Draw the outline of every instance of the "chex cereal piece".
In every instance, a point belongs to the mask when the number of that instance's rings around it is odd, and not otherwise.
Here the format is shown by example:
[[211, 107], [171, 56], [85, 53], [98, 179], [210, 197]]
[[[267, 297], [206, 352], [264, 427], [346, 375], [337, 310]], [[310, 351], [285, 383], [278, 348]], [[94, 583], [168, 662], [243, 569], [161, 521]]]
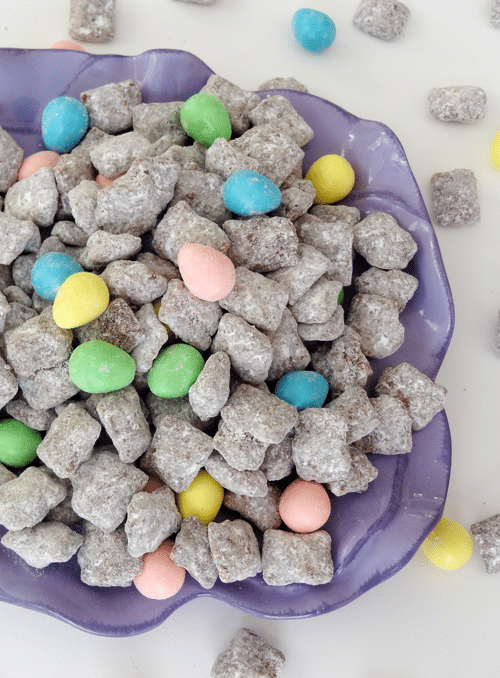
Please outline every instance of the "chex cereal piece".
[[490, 17], [489, 24], [496, 28], [500, 28], [500, 0], [491, 0], [490, 13]]
[[225, 491], [223, 503], [226, 507], [237, 512], [242, 516], [253, 523], [263, 532], [268, 529], [275, 529], [279, 527], [282, 521], [278, 508], [279, 500], [281, 496], [281, 492], [277, 486], [273, 485], [268, 485], [268, 494], [264, 497], [251, 497], [234, 493], [230, 491]]
[[10, 366], [3, 359], [0, 354], [0, 409], [5, 406], [13, 399], [17, 392], [19, 387], [18, 381], [15, 376]]
[[302, 242], [298, 246], [298, 252], [299, 260], [297, 264], [285, 266], [273, 272], [267, 273], [268, 278], [282, 284], [288, 291], [289, 295], [288, 302], [292, 305], [298, 301], [311, 287], [329, 268], [329, 259], [314, 247]]
[[229, 465], [221, 455], [215, 450], [206, 461], [204, 465], [207, 472], [221, 485], [226, 489], [234, 492], [238, 494], [255, 497], [263, 497], [267, 495], [268, 489], [268, 485], [266, 477], [261, 470], [251, 471], [240, 471]]
[[397, 302], [399, 314], [403, 311], [407, 303], [413, 296], [418, 286], [418, 279], [413, 276], [398, 269], [389, 270], [387, 271], [374, 267], [370, 267], [354, 280], [355, 288], [358, 293], [365, 294], [375, 294]]
[[404, 362], [394, 367], [387, 367], [380, 376], [375, 389], [378, 395], [385, 394], [399, 398], [406, 406], [412, 421], [412, 430], [419, 430], [425, 427], [437, 413], [443, 409], [447, 392], [446, 388], [437, 384], [409, 363]]
[[486, 98], [486, 93], [481, 87], [469, 86], [458, 86], [454, 87], [446, 87], [432, 88], [429, 93], [428, 99], [429, 99], [430, 112], [433, 118], [443, 121], [474, 122], [483, 118], [485, 114]]
[[291, 221], [282, 217], [267, 217], [255, 217], [243, 220], [228, 220], [222, 226], [230, 241], [230, 247], [227, 253], [236, 266], [242, 266], [259, 273], [265, 273], [277, 270], [283, 266], [295, 265], [299, 262], [298, 253], [298, 247], [299, 243], [296, 231]]
[[[73, 510], [71, 502], [73, 492], [71, 483], [69, 479], [63, 479], [63, 481], [66, 485], [67, 489], [66, 497], [61, 502], [51, 509], [49, 511], [45, 517], [44, 521], [51, 521], [61, 523], [70, 527], [71, 527], [81, 520], [77, 513]], [[40, 467], [42, 471], [44, 467]]]
[[353, 226], [360, 221], [361, 218], [359, 209], [353, 206], [341, 205], [318, 204], [312, 207], [311, 214], [323, 221], [334, 223], [340, 222], [346, 225]]
[[224, 105], [228, 113], [233, 132], [239, 136], [250, 127], [249, 113], [261, 100], [259, 95], [245, 90], [218, 75], [214, 74], [209, 77], [206, 84], [200, 91], [210, 94], [220, 100]]
[[[94, 170], [88, 152], [83, 151], [78, 147], [70, 153], [61, 154], [59, 159], [54, 169], [54, 176], [59, 194], [59, 202], [57, 215], [59, 218], [63, 217], [70, 217], [71, 213], [67, 199], [67, 195], [71, 189], [75, 188], [81, 181], [94, 179]], [[70, 244], [82, 244], [80, 243], [67, 243]]]
[[30, 406], [37, 410], [47, 410], [56, 406], [64, 402], [78, 393], [80, 389], [74, 384], [69, 375], [68, 359], [53, 367], [48, 369], [40, 369], [33, 376], [25, 378], [18, 377], [18, 381], [24, 397]]
[[158, 489], [153, 492], [139, 492], [133, 495], [127, 509], [127, 517], [124, 527], [125, 532], [127, 536], [129, 553], [134, 557], [139, 557], [158, 548], [163, 541], [179, 530], [182, 520], [181, 515], [176, 505], [175, 496], [172, 490], [166, 486]]
[[417, 244], [409, 233], [399, 226], [396, 220], [391, 215], [384, 212], [372, 212], [354, 226], [354, 249], [365, 258], [370, 265], [383, 269], [405, 269], [417, 250]]
[[70, 212], [78, 227], [84, 231], [88, 236], [100, 229], [96, 219], [96, 211], [97, 199], [100, 192], [99, 186], [95, 181], [84, 179], [76, 186], [68, 191], [67, 196], [67, 200]]
[[302, 178], [296, 180], [289, 186], [285, 186], [286, 182], [281, 186], [282, 196], [282, 201], [275, 213], [278, 216], [285, 217], [293, 222], [307, 212], [313, 204], [316, 194], [316, 190], [311, 182]]
[[96, 442], [101, 432], [101, 425], [83, 409], [75, 404], [69, 404], [55, 420], [37, 449], [38, 456], [59, 478], [67, 478], [71, 476], [81, 463], [88, 460], [92, 454]]
[[79, 97], [89, 113], [89, 127], [96, 127], [100, 130], [109, 134], [114, 134], [132, 127], [132, 108], [142, 102], [142, 97], [140, 89], [134, 81], [129, 79], [121, 82], [111, 83], [82, 92]]
[[474, 225], [480, 221], [480, 206], [477, 191], [477, 181], [473, 171], [466, 169], [456, 169], [451, 171], [433, 174], [431, 178], [431, 197], [435, 222], [441, 226], [461, 226]]
[[285, 436], [297, 423], [298, 417], [297, 410], [292, 406], [274, 395], [265, 392], [249, 384], [244, 383], [237, 388], [221, 411], [221, 416], [227, 426], [235, 432], [248, 433], [263, 442], [272, 443], [279, 443]]
[[207, 350], [211, 345], [212, 337], [217, 330], [222, 313], [221, 308], [217, 302], [200, 299], [190, 292], [183, 281], [175, 279], [169, 282], [165, 293], [162, 298], [158, 318], [161, 322], [165, 323], [180, 340], [193, 346], [201, 351]]
[[313, 368], [328, 380], [334, 394], [338, 394], [344, 391], [348, 386], [365, 386], [368, 378], [373, 372], [367, 359], [362, 352], [360, 347], [361, 341], [359, 334], [349, 327], [345, 325], [343, 334], [336, 339], [332, 341], [331, 347], [323, 346], [311, 352], [311, 361]]
[[163, 276], [157, 275], [151, 272], [146, 265], [137, 261], [121, 260], [110, 262], [101, 275], [102, 278], [108, 287], [112, 296], [121, 297], [128, 303], [140, 305], [152, 302], [161, 297], [165, 293], [167, 286], [167, 281]]
[[58, 504], [65, 498], [67, 490], [63, 482], [33, 466], [26, 469], [17, 477], [0, 486], [0, 524], [5, 526], [9, 530], [18, 530], [28, 527], [32, 527], [43, 520], [49, 510]]
[[[16, 302], [21, 303], [27, 306], [32, 306], [32, 301], [28, 294], [24, 292], [21, 288], [13, 285], [14, 286], [9, 286], [4, 289], [2, 295], [6, 300], [8, 302]], [[2, 301], [0, 296], [0, 317], [2, 314]], [[0, 319], [0, 328], [1, 326], [1, 317]]]
[[231, 364], [229, 357], [226, 353], [219, 351], [209, 356], [195, 383], [191, 387], [188, 395], [190, 403], [193, 409], [200, 418], [205, 421], [217, 416], [229, 397], [230, 371]]
[[169, 136], [170, 145], [183, 145], [187, 142], [188, 138], [180, 123], [180, 111], [184, 102], [176, 102], [144, 103], [138, 104], [132, 108], [132, 113], [133, 129], [145, 137], [151, 143], [156, 142], [165, 136]]
[[[31, 281], [31, 271], [36, 261], [36, 256], [33, 254], [20, 254], [12, 263], [12, 277], [15, 284], [29, 294], [33, 293], [33, 287]], [[0, 213], [0, 228], [3, 221], [3, 213]], [[25, 241], [29, 243], [29, 238]]]
[[395, 352], [402, 344], [404, 340], [404, 327], [399, 320], [399, 314], [396, 302], [374, 294], [357, 294], [352, 300], [345, 323], [359, 334], [361, 341], [361, 349], [365, 356], [378, 359], [384, 358]]
[[5, 320], [5, 324], [4, 331], [6, 336], [11, 331], [24, 324], [28, 320], [32, 318], [37, 317], [37, 313], [36, 309], [24, 305], [17, 302], [12, 302], [10, 305], [10, 309]]
[[239, 518], [234, 520], [227, 520], [221, 523], [210, 522], [208, 526], [208, 536], [211, 550], [221, 581], [227, 583], [238, 581], [254, 576], [262, 571], [261, 556], [257, 539], [250, 524]]
[[471, 526], [471, 532], [485, 566], [486, 573], [497, 573], [500, 569], [500, 514], [498, 514], [476, 523]]
[[84, 248], [69, 247], [63, 244], [61, 240], [56, 236], [51, 235], [44, 240], [37, 251], [36, 257], [37, 259], [47, 252], [60, 252], [72, 257], [77, 262]]
[[54, 562], [66, 562], [74, 555], [83, 542], [83, 537], [64, 524], [56, 522], [42, 522], [30, 528], [28, 527], [21, 530], [7, 532], [1, 539], [2, 545], [14, 551], [29, 565], [36, 568], [44, 568]]
[[338, 297], [343, 288], [342, 282], [329, 280], [324, 275], [294, 304], [290, 306], [290, 310], [297, 322], [302, 323], [311, 324], [324, 323], [331, 318], [338, 304]]
[[134, 347], [130, 353], [136, 364], [136, 369], [138, 373], [145, 373], [149, 371], [162, 346], [166, 343], [169, 337], [168, 331], [158, 318], [151, 303], [148, 303], [141, 306], [135, 315], [136, 319], [144, 333], [144, 338]]
[[96, 452], [89, 460], [81, 464], [72, 476], [73, 492], [72, 505], [75, 511], [83, 518], [90, 521], [105, 532], [113, 532], [125, 519], [128, 505], [133, 495], [143, 489], [148, 480], [148, 476], [133, 465], [122, 462], [116, 453], [105, 451]]
[[81, 343], [93, 340], [99, 340], [108, 342], [118, 347], [127, 352], [131, 351], [146, 337], [143, 329], [136, 318], [131, 308], [123, 298], [118, 297], [110, 302], [108, 306], [102, 314], [94, 320], [74, 330], [78, 340]]
[[265, 456], [260, 468], [264, 473], [269, 481], [273, 481], [280, 480], [290, 475], [294, 467], [292, 455], [292, 441], [295, 430], [291, 430], [280, 443], [269, 445], [266, 451]]
[[142, 570], [143, 563], [141, 558], [131, 556], [128, 551], [127, 540], [123, 527], [111, 532], [104, 532], [90, 522], [85, 521], [84, 541], [77, 554], [77, 558], [81, 571], [81, 581], [90, 586], [112, 587], [117, 586], [125, 587], [131, 585], [133, 580]]
[[271, 646], [255, 633], [245, 628], [241, 628], [232, 640], [228, 648], [217, 657], [211, 669], [210, 678], [235, 678], [239, 677], [252, 678], [276, 678], [284, 666], [285, 658], [280, 651]]
[[410, 15], [410, 11], [407, 6], [398, 0], [362, 0], [361, 4], [359, 5], [353, 20], [356, 27], [368, 34], [386, 40], [392, 40], [398, 37], [402, 33]]
[[[10, 309], [10, 305], [9, 301], [3, 292], [0, 291], [0, 332], [4, 332], [5, 321]], [[10, 288], [6, 287], [5, 286], [4, 291]], [[22, 291], [21, 288], [16, 288], [18, 289]]]
[[305, 480], [314, 480], [321, 483], [344, 479], [348, 473], [350, 465], [346, 436], [348, 428], [345, 418], [334, 410], [327, 408], [309, 408], [299, 412], [298, 422], [295, 428], [295, 435], [292, 441], [292, 455], [298, 475]]
[[208, 527], [193, 515], [189, 515], [182, 523], [179, 531], [175, 538], [175, 543], [170, 555], [171, 560], [180, 567], [184, 567], [189, 573], [203, 588], [208, 589], [212, 588], [218, 578], [218, 571], [211, 554], [208, 536]]
[[203, 422], [194, 411], [191, 406], [187, 396], [166, 399], [157, 396], [151, 392], [147, 392], [145, 397], [146, 403], [154, 425], [156, 429], [165, 415], [169, 415], [184, 421], [201, 430], [205, 430], [213, 420], [207, 422]]
[[270, 586], [282, 586], [294, 583], [305, 583], [313, 586], [327, 583], [332, 580], [334, 570], [331, 552], [331, 539], [329, 534], [323, 530], [318, 530], [312, 533], [300, 534], [271, 529], [265, 532], [262, 550], [262, 569], [264, 581]]
[[327, 488], [336, 496], [342, 496], [347, 493], [360, 493], [368, 489], [369, 483], [373, 481], [378, 475], [378, 470], [370, 461], [365, 453], [353, 446], [349, 446], [349, 452], [351, 459], [351, 465], [348, 473], [345, 479], [327, 483]]
[[176, 492], [181, 492], [187, 489], [212, 452], [212, 438], [187, 422], [166, 414], [158, 423], [150, 448], [141, 459], [141, 468], [157, 476]]
[[292, 77], [280, 77], [275, 77], [265, 81], [258, 86], [257, 90], [282, 89], [289, 89], [303, 92], [308, 93], [308, 88], [303, 84], [299, 82], [296, 78]]
[[411, 451], [413, 442], [412, 437], [412, 421], [405, 405], [398, 398], [383, 394], [369, 400], [378, 418], [379, 422], [373, 430], [369, 432], [362, 438], [357, 440], [356, 448], [366, 453], [387, 454], [405, 454]]
[[180, 272], [176, 265], [169, 261], [168, 261], [161, 257], [149, 252], [140, 252], [136, 259], [141, 263], [147, 266], [148, 270], [155, 274], [164, 276], [168, 282], [173, 279], [180, 279]]
[[234, 371], [244, 380], [252, 384], [259, 384], [267, 379], [269, 371], [273, 358], [273, 351], [271, 343], [267, 336], [239, 316], [232, 313], [225, 313], [220, 319], [218, 329], [213, 339], [211, 351], [215, 352], [222, 351], [228, 354]]
[[91, 234], [87, 241], [86, 246], [79, 259], [79, 263], [85, 268], [92, 269], [103, 267], [111, 261], [129, 259], [139, 252], [142, 246], [141, 239], [137, 236], [132, 235], [127, 233], [123, 234], [113, 234], [102, 230], [98, 230]]
[[279, 326], [274, 332], [268, 331], [264, 332], [271, 342], [273, 353], [273, 359], [269, 371], [268, 380], [276, 380], [288, 372], [305, 368], [310, 363], [310, 356], [298, 333], [298, 327], [297, 323], [289, 309], [285, 307]]
[[170, 203], [171, 207], [175, 206], [179, 201], [184, 201], [188, 203], [191, 208], [201, 216], [214, 222], [220, 224], [232, 217], [231, 213], [225, 206], [222, 195], [222, 190], [224, 183], [222, 177], [217, 174], [196, 170], [182, 169], [175, 185], [174, 196]]
[[23, 150], [9, 133], [0, 126], [0, 193], [4, 193], [16, 182], [19, 169], [23, 160], [24, 154]]
[[207, 150], [205, 156], [205, 167], [206, 171], [220, 175], [225, 180], [236, 171], [244, 169], [259, 171], [260, 167], [259, 161], [246, 155], [239, 151], [224, 138], [220, 137], [215, 140]]
[[16, 478], [17, 477], [13, 472], [8, 469], [2, 464], [0, 462], [0, 486], [7, 482]]
[[149, 426], [142, 410], [139, 395], [132, 385], [130, 385], [122, 389], [112, 392], [98, 395], [96, 406], [97, 413], [104, 428], [118, 453], [119, 458], [124, 462], [130, 463], [135, 461], [148, 449], [151, 442], [151, 435]]
[[135, 131], [131, 131], [115, 136], [110, 135], [109, 138], [90, 150], [90, 157], [93, 165], [101, 175], [107, 178], [115, 178], [124, 173], [129, 169], [133, 161], [148, 154], [152, 144], [141, 134]]
[[301, 147], [313, 138], [314, 134], [312, 129], [293, 107], [289, 100], [281, 95], [274, 95], [266, 97], [251, 110], [249, 114], [249, 119], [254, 126], [268, 123], [272, 123], [275, 128], [282, 131], [287, 134]]
[[53, 223], [58, 204], [58, 192], [54, 176], [54, 171], [52, 167], [43, 167], [33, 174], [17, 182], [8, 189], [4, 201], [4, 212], [22, 220], [30, 220], [39, 226], [49, 226]]
[[346, 437], [346, 442], [349, 444], [371, 433], [380, 422], [380, 418], [365, 390], [359, 386], [353, 386], [348, 388], [336, 398], [325, 406], [333, 410], [344, 416], [348, 426]]
[[343, 335], [345, 328], [343, 306], [337, 305], [331, 317], [325, 323], [297, 323], [297, 331], [300, 337], [304, 341], [332, 341]]
[[102, 43], [113, 39], [115, 28], [115, 10], [116, 0], [101, 0], [98, 2], [95, 0], [70, 0], [70, 15], [69, 34], [72, 39], [77, 41], [95, 43]]
[[219, 427], [213, 439], [213, 448], [218, 451], [231, 466], [240, 471], [251, 470], [253, 471], [259, 468], [264, 458], [268, 443], [259, 441], [247, 433], [238, 433], [231, 430], [225, 425], [223, 419], [219, 423]]
[[[183, 170], [185, 169], [204, 170], [205, 168], [205, 159], [207, 148], [195, 141], [192, 145], [186, 146], [173, 145], [163, 152], [164, 159], [167, 159], [180, 165]], [[160, 139], [157, 143], [161, 143]]]
[[0, 212], [0, 237], [2, 244], [2, 249], [0, 253], [0, 263], [6, 265], [12, 264], [23, 251], [31, 250], [31, 245], [39, 236], [39, 230], [31, 220], [21, 220], [12, 215]]

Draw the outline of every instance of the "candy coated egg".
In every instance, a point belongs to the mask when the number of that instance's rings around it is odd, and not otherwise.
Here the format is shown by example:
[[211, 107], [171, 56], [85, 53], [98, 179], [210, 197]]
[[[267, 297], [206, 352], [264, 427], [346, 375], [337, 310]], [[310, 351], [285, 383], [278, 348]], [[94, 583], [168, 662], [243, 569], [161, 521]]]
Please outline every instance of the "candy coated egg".
[[496, 134], [493, 141], [492, 150], [492, 160], [494, 165], [500, 170], [500, 128]]
[[21, 180], [33, 174], [40, 169], [44, 167], [54, 167], [58, 162], [60, 157], [59, 154], [53, 151], [40, 151], [24, 158], [19, 169], [17, 179]]
[[284, 491], [279, 502], [279, 513], [284, 523], [293, 531], [299, 533], [309, 533], [321, 528], [329, 518], [331, 511], [331, 503], [326, 489], [320, 484], [314, 481], [308, 481], [298, 478], [291, 483]]
[[151, 392], [160, 397], [167, 398], [175, 398], [185, 396], [198, 377], [204, 366], [204, 361], [200, 352], [189, 344], [178, 343], [170, 346], [160, 352], [148, 373], [148, 385]]
[[82, 268], [71, 256], [58, 252], [47, 252], [36, 261], [31, 273], [31, 281], [35, 290], [40, 297], [49, 300], [54, 300], [58, 290], [67, 278], [72, 275], [79, 272], [83, 272]]
[[232, 212], [238, 215], [247, 216], [265, 214], [278, 208], [281, 203], [282, 197], [281, 192], [277, 185], [265, 176], [252, 170], [244, 169], [235, 172], [229, 176], [224, 185], [222, 194], [225, 206]]
[[287, 374], [280, 378], [275, 387], [275, 395], [293, 406], [298, 410], [314, 407], [322, 407], [326, 399], [329, 388], [329, 383], [321, 374], [312, 371], [298, 370]]
[[77, 272], [66, 278], [59, 288], [55, 297], [53, 308], [53, 317], [56, 324], [61, 327], [66, 329], [78, 327], [87, 323], [100, 316], [106, 309], [109, 302], [109, 291], [104, 281], [97, 275], [87, 272]]
[[96, 175], [95, 181], [98, 185], [100, 188], [104, 188], [110, 185], [119, 177], [109, 178], [105, 177], [100, 173]]
[[136, 364], [132, 357], [122, 349], [108, 342], [100, 340], [91, 340], [81, 344], [74, 349], [69, 360], [69, 371], [70, 377], [74, 384], [84, 391], [90, 393], [106, 393], [121, 389], [129, 385], [134, 380]]
[[355, 180], [355, 174], [349, 162], [341, 156], [333, 154], [320, 157], [310, 168], [306, 175], [306, 179], [311, 181], [316, 191], [315, 203], [335, 203], [347, 196], [353, 188]]
[[42, 134], [45, 145], [50, 149], [59, 153], [64, 153], [70, 151], [82, 139], [88, 128], [89, 122], [89, 118], [88, 113], [84, 105], [78, 100], [72, 97], [64, 96], [60, 96], [50, 101], [45, 108], [42, 115]]
[[62, 49], [85, 52], [86, 50], [80, 45], [77, 42], [69, 40], [61, 40], [55, 42], [51, 45], [51, 49]]
[[306, 8], [303, 8], [296, 11], [292, 19], [292, 29], [295, 37], [301, 46], [310, 51], [317, 52], [321, 52], [328, 48], [334, 41], [336, 33], [336, 28], [334, 23], [328, 15], [320, 11]]
[[8, 419], [0, 422], [0, 462], [9, 466], [16, 467], [22, 467], [27, 465], [33, 461], [37, 455], [37, 447], [42, 441], [41, 435], [35, 430], [15, 419]]
[[178, 264], [182, 278], [186, 286], [193, 295], [201, 299], [209, 301], [217, 301], [225, 297], [233, 289], [236, 279], [235, 267], [231, 260], [225, 254], [214, 248], [198, 243], [189, 243], [182, 246], [178, 253]]
[[212, 145], [216, 138], [224, 138], [227, 140], [231, 139], [232, 129], [229, 117], [224, 104], [217, 98], [207, 93], [200, 92], [190, 97], [183, 105], [180, 111], [180, 122], [185, 132], [191, 137], [203, 145], [208, 147]]
[[224, 491], [221, 485], [204, 470], [201, 470], [187, 489], [178, 494], [178, 506], [184, 520], [191, 515], [193, 515], [206, 525], [213, 521], [221, 507], [224, 495]]
[[135, 577], [133, 581], [139, 592], [144, 596], [151, 599], [162, 600], [173, 596], [180, 590], [185, 580], [185, 569], [177, 565], [171, 560], [170, 555], [174, 545], [170, 540], [163, 543], [153, 552], [147, 553], [143, 556], [143, 568], [140, 574]]
[[447, 518], [442, 518], [434, 529], [427, 537], [421, 545], [423, 551], [427, 558], [436, 566], [442, 569], [449, 570], [457, 569], [463, 566], [469, 559], [473, 550], [473, 543], [471, 535], [461, 525]]

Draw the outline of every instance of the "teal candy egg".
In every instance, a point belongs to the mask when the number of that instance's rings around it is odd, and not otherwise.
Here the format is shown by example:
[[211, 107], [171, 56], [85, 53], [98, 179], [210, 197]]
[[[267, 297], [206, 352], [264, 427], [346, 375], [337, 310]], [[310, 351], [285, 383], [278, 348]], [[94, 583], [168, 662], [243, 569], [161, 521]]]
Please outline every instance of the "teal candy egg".
[[51, 300], [55, 299], [58, 289], [67, 278], [75, 273], [83, 272], [82, 267], [73, 259], [69, 255], [58, 252], [47, 252], [38, 259], [33, 267], [31, 274], [31, 281], [37, 294], [44, 299]]
[[67, 152], [76, 146], [86, 133], [89, 125], [89, 118], [87, 110], [80, 101], [72, 97], [60, 96], [50, 101], [46, 106], [42, 115], [42, 135], [44, 143], [48, 149], [61, 153]]
[[232, 212], [241, 216], [247, 216], [265, 214], [278, 208], [282, 199], [281, 192], [277, 185], [265, 176], [252, 170], [243, 169], [235, 172], [228, 177], [223, 188], [223, 200], [226, 207]]
[[302, 410], [307, 408], [322, 407], [326, 399], [329, 388], [329, 383], [323, 376], [318, 373], [311, 371], [300, 370], [289, 373], [280, 378], [275, 387], [275, 395], [279, 398], [290, 404], [298, 410]]
[[105, 393], [115, 391], [126, 387], [134, 380], [136, 364], [131, 356], [120, 348], [103, 340], [92, 340], [83, 343], [76, 347], [69, 358], [69, 371], [70, 377], [74, 384], [84, 391], [90, 393]]
[[334, 23], [328, 15], [320, 11], [307, 8], [303, 8], [296, 11], [292, 18], [292, 29], [295, 37], [301, 46], [309, 51], [316, 52], [321, 52], [328, 48], [334, 41], [336, 34], [336, 28]]

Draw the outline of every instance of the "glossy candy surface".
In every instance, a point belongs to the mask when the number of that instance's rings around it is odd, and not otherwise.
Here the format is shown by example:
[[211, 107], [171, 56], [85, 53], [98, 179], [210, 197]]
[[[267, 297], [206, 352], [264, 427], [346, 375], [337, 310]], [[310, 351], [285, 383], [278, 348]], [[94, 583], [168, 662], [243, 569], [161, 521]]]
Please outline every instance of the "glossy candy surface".
[[92, 340], [81, 344], [74, 349], [69, 360], [69, 371], [71, 380], [81, 389], [88, 393], [105, 393], [122, 389], [131, 383], [135, 375], [135, 362], [130, 355], [118, 347], [108, 342], [100, 340]]
[[295, 37], [301, 46], [310, 51], [317, 52], [321, 52], [325, 50], [333, 43], [336, 33], [336, 28], [334, 23], [328, 15], [320, 11], [306, 8], [303, 8], [296, 11], [292, 19], [292, 29]]
[[321, 528], [329, 518], [331, 511], [331, 504], [329, 496], [325, 488], [320, 484], [314, 481], [308, 481], [298, 478], [291, 483], [284, 491], [279, 502], [279, 512], [283, 521], [292, 531], [300, 533], [309, 533]]
[[180, 118], [181, 124], [185, 132], [191, 137], [203, 145], [209, 147], [218, 138], [224, 138], [228, 141], [231, 137], [232, 129], [228, 114], [222, 102], [215, 97], [207, 93], [200, 92], [190, 97], [183, 105], [180, 112]]
[[220, 509], [224, 496], [224, 491], [221, 485], [204, 470], [201, 470], [186, 490], [179, 493], [177, 498], [179, 509], [184, 520], [192, 514], [196, 517], [205, 525], [213, 521]]
[[35, 430], [15, 419], [7, 419], [0, 422], [0, 462], [9, 466], [16, 467], [23, 467], [31, 463], [37, 457], [37, 448], [42, 440], [41, 435]]
[[223, 200], [227, 208], [234, 213], [241, 216], [248, 216], [264, 214], [272, 211], [278, 208], [282, 199], [281, 191], [275, 183], [265, 176], [252, 170], [242, 169], [231, 174], [224, 184], [223, 191]]
[[209, 301], [217, 301], [225, 297], [233, 289], [236, 279], [235, 267], [232, 261], [223, 253], [209, 246], [198, 243], [188, 243], [181, 247], [178, 254], [178, 264], [182, 278], [186, 286], [192, 294], [201, 299]]
[[329, 383], [323, 376], [316, 372], [306, 370], [292, 371], [280, 378], [275, 387], [275, 395], [293, 406], [298, 410], [302, 410], [308, 408], [321, 407], [325, 401], [329, 390]]
[[189, 389], [196, 380], [204, 365], [203, 357], [198, 350], [188, 344], [178, 343], [170, 346], [160, 352], [148, 373], [148, 385], [152, 393], [162, 398], [177, 398], [188, 394]]
[[57, 163], [60, 157], [59, 154], [53, 151], [40, 151], [24, 158], [18, 172], [18, 180], [21, 180], [33, 174], [40, 169], [44, 167], [54, 167]]
[[61, 284], [55, 297], [53, 308], [53, 317], [56, 324], [61, 327], [66, 329], [78, 327], [87, 323], [100, 316], [108, 306], [109, 300], [109, 291], [104, 281], [98, 276], [93, 273], [85, 272], [80, 272], [72, 274]]
[[42, 132], [43, 140], [47, 148], [58, 153], [65, 153], [69, 151], [82, 139], [88, 128], [89, 118], [86, 108], [78, 99], [67, 96], [60, 96], [50, 101], [44, 109], [42, 117]]
[[54, 300], [60, 287], [68, 277], [76, 273], [83, 272], [82, 268], [73, 258], [66, 254], [59, 252], [47, 252], [36, 261], [31, 273], [31, 281], [35, 290], [40, 297], [49, 300]]
[[472, 554], [473, 548], [473, 543], [471, 535], [461, 525], [447, 518], [442, 518], [438, 524], [422, 543], [421, 547], [427, 558], [436, 566], [442, 569], [449, 570], [454, 570], [459, 568], [466, 564]]
[[355, 180], [355, 174], [350, 164], [344, 157], [334, 154], [330, 154], [321, 157], [313, 163], [306, 175], [306, 179], [310, 180], [316, 190], [315, 203], [334, 203], [339, 201], [348, 195], [353, 188]]
[[146, 553], [143, 557], [143, 568], [140, 574], [135, 577], [133, 581], [138, 591], [145, 597], [157, 600], [163, 600], [176, 594], [181, 588], [185, 580], [185, 569], [175, 564], [169, 557], [173, 547], [173, 542], [169, 540], [161, 544], [154, 552]]

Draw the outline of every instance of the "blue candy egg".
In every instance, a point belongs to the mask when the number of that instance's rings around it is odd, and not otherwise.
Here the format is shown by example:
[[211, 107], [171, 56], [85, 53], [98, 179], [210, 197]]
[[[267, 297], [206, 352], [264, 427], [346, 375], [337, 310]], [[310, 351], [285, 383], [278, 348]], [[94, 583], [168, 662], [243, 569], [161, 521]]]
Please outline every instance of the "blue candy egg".
[[280, 189], [267, 177], [257, 172], [245, 169], [234, 172], [226, 181], [223, 188], [223, 200], [226, 207], [235, 214], [242, 216], [249, 216], [263, 214], [275, 210], [280, 205], [282, 197]]
[[51, 301], [55, 299], [58, 289], [67, 278], [72, 275], [83, 271], [82, 267], [73, 259], [69, 256], [63, 253], [55, 252], [48, 252], [40, 257], [36, 262], [32, 269], [31, 276], [31, 281], [35, 290], [40, 297]]
[[45, 145], [51, 150], [61, 153], [70, 151], [84, 137], [89, 125], [89, 118], [87, 110], [80, 101], [72, 97], [60, 96], [50, 101], [45, 108], [42, 115], [42, 134]]
[[334, 41], [336, 33], [336, 28], [334, 23], [328, 15], [320, 11], [312, 9], [303, 8], [296, 11], [292, 19], [292, 29], [295, 37], [301, 46], [310, 51], [317, 52], [321, 52], [328, 48]]
[[329, 388], [329, 383], [323, 376], [316, 372], [300, 370], [289, 373], [280, 378], [275, 387], [275, 395], [293, 406], [298, 410], [302, 410], [307, 408], [322, 407], [326, 399]]

